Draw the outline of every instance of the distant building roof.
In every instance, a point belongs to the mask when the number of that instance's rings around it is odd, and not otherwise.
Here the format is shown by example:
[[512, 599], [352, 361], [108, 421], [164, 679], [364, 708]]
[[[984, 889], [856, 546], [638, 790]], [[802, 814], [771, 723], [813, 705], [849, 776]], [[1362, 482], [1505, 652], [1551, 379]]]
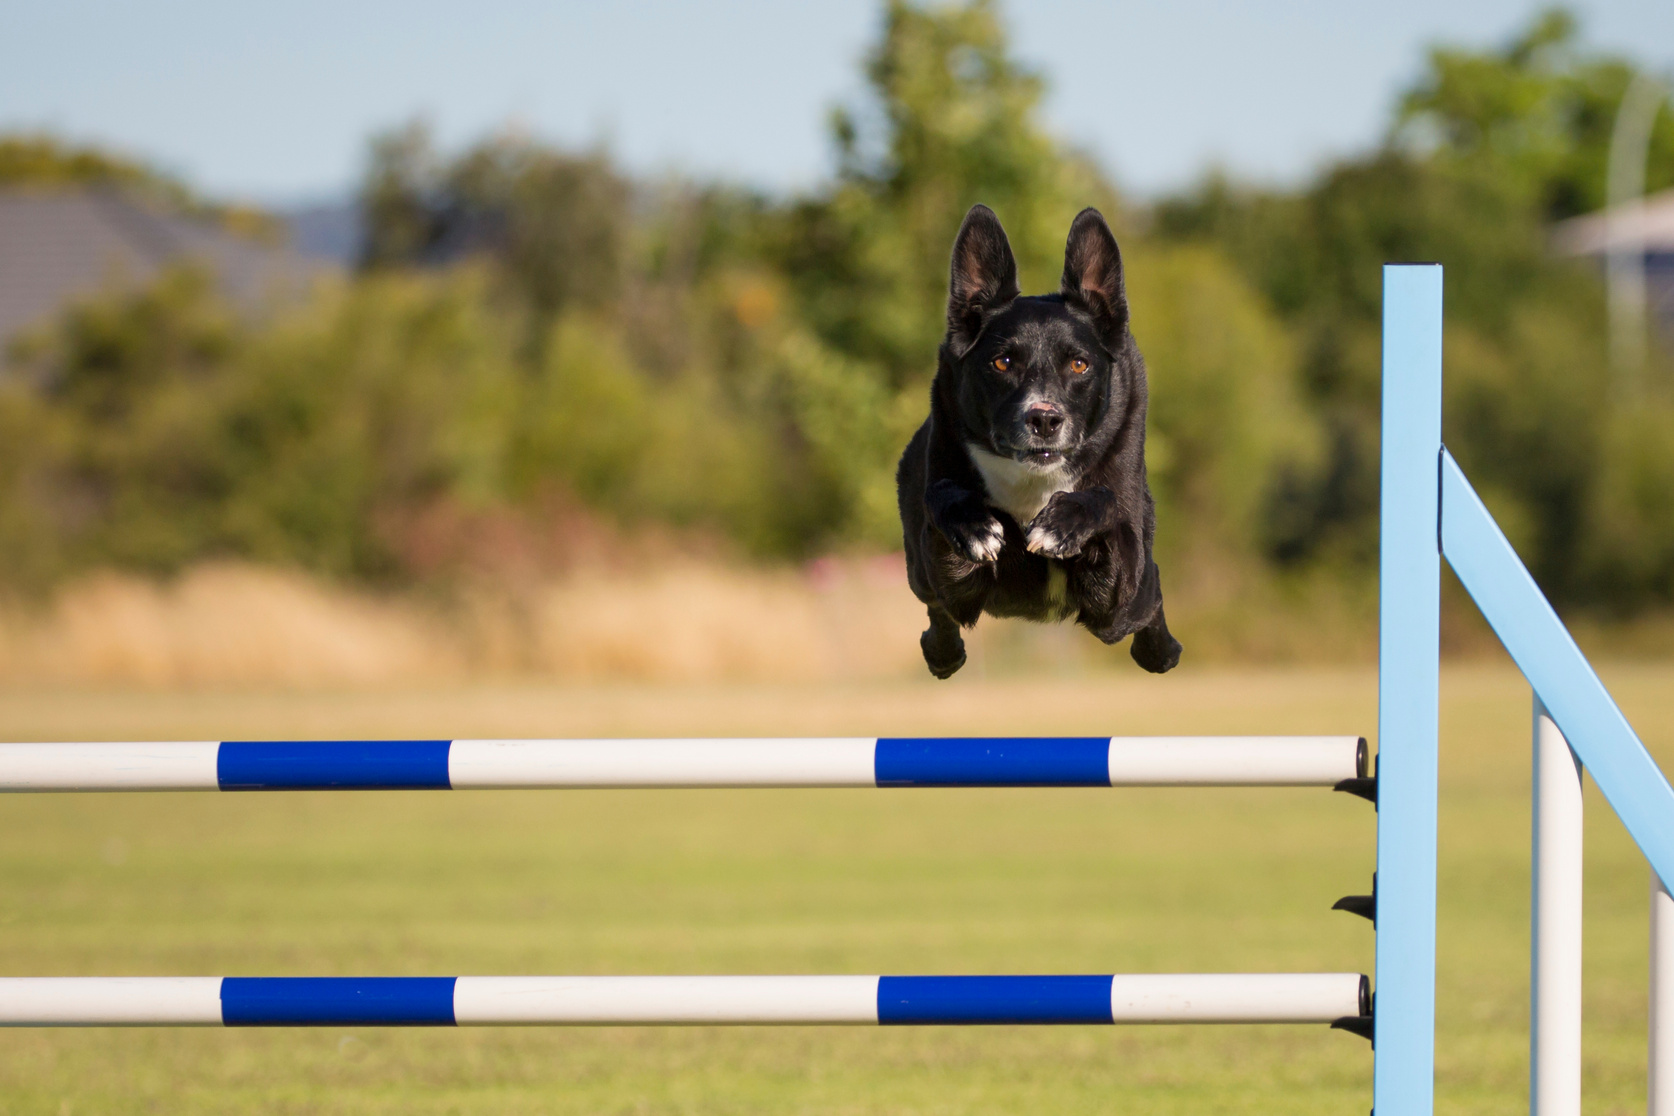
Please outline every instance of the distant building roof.
[[51, 317], [71, 301], [117, 285], [142, 284], [172, 265], [195, 260], [215, 275], [224, 294], [236, 304], [253, 309], [275, 294], [293, 293], [314, 279], [339, 269], [330, 262], [302, 254], [289, 247], [269, 245], [237, 236], [207, 221], [167, 212], [115, 190], [91, 188], [67, 190], [0, 189], [0, 342]]
[[1630, 243], [1643, 243], [1645, 252], [1658, 255], [1674, 253], [1674, 188], [1646, 196], [1637, 213], [1617, 213], [1612, 209], [1561, 221], [1553, 229], [1552, 242], [1555, 249], [1564, 255], [1604, 255], [1619, 241]]
[[347, 200], [325, 201], [279, 211], [277, 215], [287, 226], [291, 248], [305, 257], [332, 262], [346, 268], [356, 266], [362, 255], [366, 221], [360, 203], [352, 198]]

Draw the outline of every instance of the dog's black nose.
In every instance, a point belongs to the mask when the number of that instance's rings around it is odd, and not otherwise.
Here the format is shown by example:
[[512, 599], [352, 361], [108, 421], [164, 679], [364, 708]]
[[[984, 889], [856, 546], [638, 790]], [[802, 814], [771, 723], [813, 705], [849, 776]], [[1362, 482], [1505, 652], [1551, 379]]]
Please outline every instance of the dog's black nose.
[[1025, 423], [1030, 432], [1037, 437], [1050, 438], [1058, 432], [1064, 423], [1064, 415], [1055, 409], [1047, 407], [1034, 407], [1025, 414]]

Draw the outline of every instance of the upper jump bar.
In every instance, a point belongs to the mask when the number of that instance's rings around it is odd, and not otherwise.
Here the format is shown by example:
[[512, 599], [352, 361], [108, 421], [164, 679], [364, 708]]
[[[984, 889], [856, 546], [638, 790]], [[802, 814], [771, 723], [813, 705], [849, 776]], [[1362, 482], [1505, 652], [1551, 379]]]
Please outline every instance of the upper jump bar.
[[1367, 776], [1366, 740], [1353, 736], [1174, 737], [973, 737], [137, 742], [85, 743], [0, 743], [0, 791], [438, 789], [491, 788], [852, 786], [857, 787], [1280, 786], [1328, 786]]
[[1365, 1018], [1371, 1010], [1366, 976], [1355, 973], [992, 976], [715, 976], [180, 978], [136, 977], [0, 978], [0, 1026], [155, 1026], [178, 1025], [279, 1026], [362, 1025], [419, 1026], [493, 1025], [868, 1024], [1330, 1023]]

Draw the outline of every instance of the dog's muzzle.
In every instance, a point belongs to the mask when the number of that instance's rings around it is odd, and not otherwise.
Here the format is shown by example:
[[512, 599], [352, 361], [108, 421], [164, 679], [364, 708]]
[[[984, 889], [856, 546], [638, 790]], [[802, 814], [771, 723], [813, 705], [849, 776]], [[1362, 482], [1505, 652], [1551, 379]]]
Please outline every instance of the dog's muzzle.
[[1054, 468], [1062, 463], [1072, 427], [1065, 413], [1055, 405], [1038, 402], [1029, 406], [1022, 415], [1005, 447], [1013, 458], [1020, 463], [1038, 468]]

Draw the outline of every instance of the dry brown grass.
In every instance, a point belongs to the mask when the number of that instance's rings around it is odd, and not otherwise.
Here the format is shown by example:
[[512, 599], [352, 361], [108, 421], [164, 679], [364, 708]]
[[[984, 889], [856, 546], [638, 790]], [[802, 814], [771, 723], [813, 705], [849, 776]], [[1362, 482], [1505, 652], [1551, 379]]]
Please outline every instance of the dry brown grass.
[[362, 685], [489, 676], [688, 682], [737, 680], [802, 681], [889, 677], [919, 670], [917, 640], [923, 613], [903, 584], [896, 558], [821, 561], [800, 569], [743, 569], [694, 558], [643, 571], [580, 570], [554, 580], [510, 589], [479, 586], [442, 601], [418, 596], [381, 596], [342, 588], [293, 572], [233, 564], [203, 565], [167, 583], [109, 572], [70, 584], [44, 607], [0, 610], [0, 679], [7, 681], [173, 686], [275, 684], [287, 686]]
[[464, 660], [438, 624], [410, 606], [344, 591], [293, 573], [240, 565], [202, 566], [169, 584], [128, 575], [102, 574], [67, 586], [42, 613], [15, 607], [0, 616], [0, 669], [9, 680], [150, 685], [375, 683], [458, 672]]
[[[120, 685], [158, 688], [215, 686], [366, 687], [492, 679], [579, 682], [710, 683], [731, 682], [797, 683], [917, 679], [924, 673], [917, 645], [925, 613], [907, 589], [899, 555], [820, 559], [802, 566], [746, 566], [687, 552], [655, 566], [600, 557], [545, 576], [477, 577], [446, 593], [381, 594], [343, 587], [293, 571], [230, 563], [203, 565], [167, 582], [108, 572], [70, 583], [45, 605], [0, 604], [0, 684]], [[1375, 659], [1375, 599], [1365, 585], [1268, 581], [1253, 584], [1231, 569], [1178, 576], [1169, 589], [1170, 620], [1194, 664], [1367, 664]], [[967, 636], [972, 676], [1132, 670], [1124, 647], [1110, 650], [1073, 625], [1038, 625], [986, 618]], [[1665, 658], [1674, 651], [1674, 618], [1649, 616], [1630, 625], [1581, 625], [1582, 645], [1613, 657]], [[1454, 585], [1444, 617], [1444, 647], [1454, 659], [1498, 655], [1497, 642]]]

